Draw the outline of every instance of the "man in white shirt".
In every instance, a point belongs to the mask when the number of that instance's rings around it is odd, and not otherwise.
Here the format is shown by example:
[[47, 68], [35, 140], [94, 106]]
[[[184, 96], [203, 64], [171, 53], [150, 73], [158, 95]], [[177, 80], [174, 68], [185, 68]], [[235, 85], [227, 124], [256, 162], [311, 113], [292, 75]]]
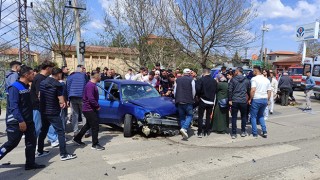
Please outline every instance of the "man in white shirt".
[[146, 74], [147, 76], [147, 73], [146, 68], [142, 67], [140, 69], [140, 73], [138, 73], [138, 74], [134, 76], [132, 80], [139, 81], [143, 82], [144, 81], [143, 78]]
[[135, 75], [132, 70], [133, 69], [129, 69], [127, 74], [125, 75], [125, 79], [128, 80], [133, 80]]
[[155, 72], [153, 71], [151, 71], [147, 77], [146, 75], [143, 79], [144, 82], [146, 82], [154, 87], [156, 86], [157, 80], [155, 78]]
[[271, 85], [269, 80], [261, 74], [261, 68], [258, 66], [253, 67], [255, 78], [254, 76], [251, 80], [251, 88], [249, 104], [251, 105], [250, 111], [252, 128], [252, 133], [253, 137], [257, 137], [258, 136], [257, 129], [257, 120], [259, 120], [263, 132], [262, 137], [267, 138], [267, 131], [264, 118], [264, 112], [268, 104], [271, 94], [271, 89], [272, 91]]

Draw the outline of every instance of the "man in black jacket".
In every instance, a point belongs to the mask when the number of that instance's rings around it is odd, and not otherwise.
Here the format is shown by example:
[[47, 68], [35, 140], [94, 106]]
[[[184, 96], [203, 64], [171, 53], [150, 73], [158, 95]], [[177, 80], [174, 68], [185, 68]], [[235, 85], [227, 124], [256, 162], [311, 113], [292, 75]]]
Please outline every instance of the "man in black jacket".
[[232, 116], [232, 131], [231, 136], [233, 140], [237, 137], [236, 132], [237, 134], [237, 115], [239, 110], [240, 110], [241, 116], [241, 137], [245, 137], [246, 135], [246, 131], [247, 111], [247, 102], [249, 98], [250, 90], [250, 84], [249, 80], [245, 77], [243, 75], [243, 69], [239, 66], [235, 71], [235, 77], [231, 79], [228, 88], [229, 103], [232, 108], [231, 112]]
[[288, 104], [289, 93], [291, 92], [293, 84], [293, 81], [291, 77], [287, 75], [289, 74], [285, 72], [284, 72], [279, 81], [278, 86], [280, 88], [281, 94], [281, 106], [287, 106]]
[[[204, 67], [203, 72], [203, 77], [198, 80], [196, 84], [196, 91], [199, 98], [198, 117], [198, 137], [200, 138], [203, 136], [205, 136], [209, 135], [210, 123], [210, 118], [212, 111], [217, 88], [217, 83], [215, 79], [210, 76], [210, 69]], [[206, 111], [206, 120], [204, 130], [203, 132], [203, 121], [204, 111]]]

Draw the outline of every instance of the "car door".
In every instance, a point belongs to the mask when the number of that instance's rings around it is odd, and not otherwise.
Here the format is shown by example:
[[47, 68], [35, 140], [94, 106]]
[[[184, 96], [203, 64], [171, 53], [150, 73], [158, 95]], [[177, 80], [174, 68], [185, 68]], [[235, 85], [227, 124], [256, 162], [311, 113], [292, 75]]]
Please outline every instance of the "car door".
[[106, 87], [102, 89], [101, 87], [99, 88], [103, 90], [101, 93], [99, 100], [99, 104], [101, 108], [99, 112], [99, 114], [100, 122], [103, 123], [120, 124], [120, 120], [118, 117], [118, 110], [120, 102], [120, 100], [118, 84], [111, 82], [104, 82], [104, 87]]

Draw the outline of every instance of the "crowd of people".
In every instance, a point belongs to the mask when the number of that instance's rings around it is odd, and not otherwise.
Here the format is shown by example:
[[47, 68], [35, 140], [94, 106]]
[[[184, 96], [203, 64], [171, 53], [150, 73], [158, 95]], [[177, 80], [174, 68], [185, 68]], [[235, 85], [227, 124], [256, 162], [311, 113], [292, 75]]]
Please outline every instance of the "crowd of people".
[[[98, 143], [99, 124], [98, 114], [100, 107], [98, 102], [99, 96], [96, 84], [102, 80], [111, 79], [122, 79], [121, 75], [106, 67], [101, 71], [100, 66], [88, 74], [84, 65], [78, 65], [76, 71], [69, 74], [68, 67], [57, 68], [52, 62], [46, 61], [41, 64], [38, 69], [33, 69], [16, 61], [10, 63], [11, 70], [7, 72], [5, 79], [7, 98], [6, 121], [8, 141], [0, 147], [0, 160], [18, 145], [21, 139], [25, 138], [26, 146], [25, 151], [26, 161], [25, 170], [42, 168], [46, 166], [35, 164], [35, 158], [41, 158], [51, 153], [43, 147], [46, 136], [53, 147], [60, 147], [60, 159], [64, 161], [76, 158], [76, 154], [68, 153], [66, 146], [67, 121], [72, 125], [73, 141], [76, 145], [85, 146], [82, 140], [83, 136], [92, 136], [92, 142], [91, 149], [100, 151], [106, 149]], [[201, 77], [197, 76], [197, 71], [187, 68], [182, 71], [178, 68], [174, 71], [162, 69], [158, 62], [150, 72], [147, 67], [141, 67], [138, 73], [134, 74], [132, 69], [123, 77], [127, 80], [146, 82], [158, 90], [161, 96], [171, 97], [175, 99], [179, 121], [181, 127], [180, 132], [185, 140], [189, 137], [188, 130], [193, 119], [194, 108], [198, 106], [198, 129], [197, 134], [199, 138], [209, 136], [211, 132], [225, 133], [229, 131], [229, 117], [231, 113], [231, 127], [230, 134], [232, 139], [237, 138], [237, 122], [238, 110], [241, 115], [241, 137], [247, 136], [246, 124], [251, 123], [253, 137], [258, 137], [257, 124], [261, 125], [262, 132], [261, 136], [267, 139], [267, 130], [265, 122], [269, 114], [273, 114], [275, 101], [279, 88], [281, 93], [281, 105], [288, 105], [288, 98], [294, 99], [292, 93], [292, 81], [287, 73], [283, 73], [278, 82], [272, 70], [263, 70], [256, 65], [251, 73], [245, 75], [243, 70], [240, 66], [234, 70], [223, 67], [219, 71], [212, 74], [210, 69], [204, 67]], [[315, 83], [308, 71], [307, 73], [306, 88], [307, 110], [311, 110], [310, 94]], [[85, 118], [85, 125], [79, 130], [79, 122], [83, 122]], [[71, 107], [71, 115], [68, 119], [68, 107]]]

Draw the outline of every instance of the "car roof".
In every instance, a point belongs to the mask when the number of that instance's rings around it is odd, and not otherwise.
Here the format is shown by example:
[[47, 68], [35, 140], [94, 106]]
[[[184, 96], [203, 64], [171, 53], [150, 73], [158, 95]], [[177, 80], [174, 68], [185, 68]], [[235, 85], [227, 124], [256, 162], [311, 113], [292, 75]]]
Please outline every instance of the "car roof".
[[149, 85], [148, 83], [144, 82], [130, 80], [126, 80], [112, 79], [108, 79], [104, 81], [107, 82], [111, 82], [121, 85], [133, 84], [138, 85]]

